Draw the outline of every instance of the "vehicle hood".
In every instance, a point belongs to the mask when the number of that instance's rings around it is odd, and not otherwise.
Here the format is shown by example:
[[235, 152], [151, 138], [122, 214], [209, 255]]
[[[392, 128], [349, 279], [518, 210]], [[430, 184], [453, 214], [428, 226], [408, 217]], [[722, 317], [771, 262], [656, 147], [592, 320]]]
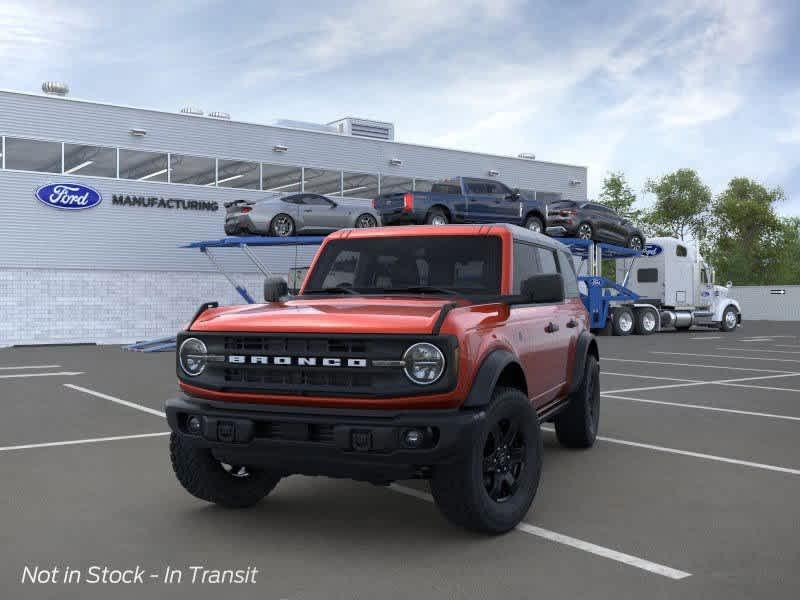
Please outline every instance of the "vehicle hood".
[[347, 297], [299, 299], [279, 303], [226, 307], [207, 310], [191, 325], [191, 331], [247, 332], [260, 333], [339, 333], [430, 334], [444, 305], [452, 301], [446, 298], [421, 299], [398, 296], [375, 297]]

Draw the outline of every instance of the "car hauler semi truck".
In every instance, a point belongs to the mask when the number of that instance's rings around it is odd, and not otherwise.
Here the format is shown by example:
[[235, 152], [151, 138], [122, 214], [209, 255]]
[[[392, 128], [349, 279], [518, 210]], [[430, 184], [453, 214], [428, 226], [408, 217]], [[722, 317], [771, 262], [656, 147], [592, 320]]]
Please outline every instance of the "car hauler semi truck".
[[[714, 271], [705, 261], [696, 248], [676, 238], [662, 237], [649, 239], [640, 256], [616, 261], [616, 280], [637, 298], [633, 303], [622, 303], [612, 307], [610, 316], [615, 333], [628, 333], [632, 330], [646, 335], [662, 328], [687, 329], [693, 326], [701, 326], [718, 328], [723, 331], [733, 331], [741, 322], [741, 311], [739, 303], [728, 295], [731, 284], [724, 286], [715, 285]], [[652, 318], [658, 316], [654, 324]]]

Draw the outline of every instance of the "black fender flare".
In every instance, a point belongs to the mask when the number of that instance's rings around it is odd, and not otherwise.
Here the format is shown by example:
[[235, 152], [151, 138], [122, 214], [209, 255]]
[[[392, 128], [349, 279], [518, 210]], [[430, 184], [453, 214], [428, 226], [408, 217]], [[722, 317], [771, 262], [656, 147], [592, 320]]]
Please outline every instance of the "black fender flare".
[[480, 408], [488, 405], [499, 378], [504, 369], [510, 364], [514, 363], [519, 364], [516, 356], [506, 349], [495, 349], [486, 356], [477, 371], [472, 383], [471, 389], [463, 405], [464, 408]]
[[579, 336], [576, 344], [574, 366], [569, 392], [571, 394], [577, 390], [582, 383], [585, 372], [586, 359], [588, 354], [592, 353], [599, 358], [598, 346], [594, 336], [589, 331], [584, 330]]

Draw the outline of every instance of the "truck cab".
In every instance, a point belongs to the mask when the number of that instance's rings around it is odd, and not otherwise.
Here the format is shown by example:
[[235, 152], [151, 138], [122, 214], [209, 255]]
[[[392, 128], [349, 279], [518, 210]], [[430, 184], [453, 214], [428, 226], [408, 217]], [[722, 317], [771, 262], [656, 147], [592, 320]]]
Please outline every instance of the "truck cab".
[[[694, 246], [676, 238], [658, 237], [649, 240], [642, 252], [642, 256], [635, 259], [627, 284], [628, 288], [640, 297], [638, 302], [656, 307], [661, 312], [661, 326], [687, 329], [693, 325], [703, 325], [718, 326], [724, 330], [734, 330], [741, 322], [741, 311], [738, 302], [729, 297], [729, 287], [715, 285], [715, 275], [713, 270], [703, 258]], [[616, 268], [618, 281], [622, 280], [629, 266], [618, 262]]]

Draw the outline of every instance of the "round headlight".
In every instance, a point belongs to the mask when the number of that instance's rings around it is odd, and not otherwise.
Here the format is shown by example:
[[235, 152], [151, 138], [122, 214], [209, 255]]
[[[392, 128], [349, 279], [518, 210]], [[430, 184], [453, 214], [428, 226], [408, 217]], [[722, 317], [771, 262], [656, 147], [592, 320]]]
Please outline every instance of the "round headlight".
[[422, 385], [432, 384], [440, 378], [445, 369], [445, 357], [439, 348], [432, 344], [423, 342], [415, 344], [408, 348], [402, 357], [405, 364], [404, 371], [407, 377], [415, 383]]
[[206, 366], [206, 360], [207, 350], [206, 346], [201, 340], [194, 338], [189, 338], [182, 342], [179, 351], [179, 362], [182, 369], [188, 376], [198, 376], [203, 372]]

